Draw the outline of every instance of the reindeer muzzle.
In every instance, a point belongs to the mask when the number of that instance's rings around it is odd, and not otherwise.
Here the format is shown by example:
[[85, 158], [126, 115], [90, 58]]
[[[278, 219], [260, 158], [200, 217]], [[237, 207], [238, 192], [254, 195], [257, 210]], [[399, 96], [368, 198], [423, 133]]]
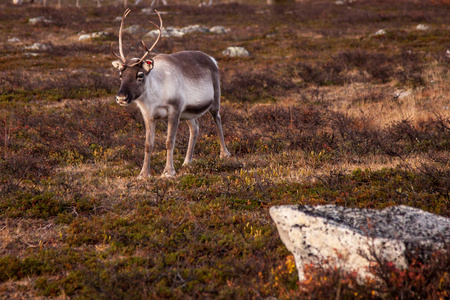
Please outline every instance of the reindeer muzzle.
[[116, 101], [119, 105], [123, 106], [127, 106], [131, 103], [131, 99], [130, 95], [119, 94], [117, 95], [116, 96]]

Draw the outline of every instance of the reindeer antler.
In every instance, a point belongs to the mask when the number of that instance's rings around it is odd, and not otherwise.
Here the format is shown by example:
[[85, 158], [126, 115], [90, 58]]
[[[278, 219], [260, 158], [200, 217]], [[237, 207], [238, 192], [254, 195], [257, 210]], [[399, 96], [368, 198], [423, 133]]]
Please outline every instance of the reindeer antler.
[[[160, 24], [159, 26], [154, 23], [155, 22], [149, 21], [149, 22], [156, 27], [159, 31], [158, 37], [157, 38], [153, 45], [149, 48], [146, 45], [144, 41], [140, 41], [144, 47], [146, 51], [139, 61], [135, 63], [126, 66], [131, 67], [132, 67], [137, 65], [141, 63], [145, 58], [153, 49], [159, 41], [162, 34], [162, 30], [163, 24], [161, 16], [159, 12], [155, 9], [155, 11], [159, 18]], [[114, 42], [111, 43], [111, 51], [113, 55], [120, 59], [123, 63], [124, 64], [126, 64], [126, 59], [123, 52], [122, 36], [124, 20], [131, 10], [129, 9], [130, 8], [126, 9], [123, 15], [119, 32], [119, 52], [120, 56], [116, 54], [113, 50], [113, 46]]]
[[129, 66], [134, 66], [140, 64], [145, 58], [153, 49], [159, 41], [162, 34], [162, 30], [163, 24], [161, 16], [159, 12], [155, 9], [155, 11], [159, 18], [160, 24], [159, 26], [154, 23], [155, 22], [149, 21], [149, 22], [157, 28], [159, 32], [158, 36], [156, 40], [150, 48], [147, 47], [144, 41], [141, 41], [141, 42], [144, 47], [146, 51], [139, 61]]
[[117, 55], [113, 50], [113, 46], [114, 42], [111, 43], [111, 50], [112, 54], [121, 60], [124, 64], [126, 63], [126, 59], [123, 52], [122, 35], [124, 21], [126, 17], [130, 12], [131, 10], [128, 8], [127, 8], [124, 13], [122, 19], [119, 32], [119, 52], [120, 56]]

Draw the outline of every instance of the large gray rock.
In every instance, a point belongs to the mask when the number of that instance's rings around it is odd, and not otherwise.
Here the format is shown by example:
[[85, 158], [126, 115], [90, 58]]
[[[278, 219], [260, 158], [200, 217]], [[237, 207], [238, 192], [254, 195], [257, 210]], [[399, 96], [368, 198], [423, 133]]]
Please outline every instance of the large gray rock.
[[392, 262], [399, 268], [405, 268], [407, 264], [407, 257], [419, 247], [424, 258], [427, 253], [443, 247], [444, 242], [450, 242], [450, 219], [432, 214], [418, 209], [405, 206], [392, 207], [381, 210], [347, 208], [333, 205], [315, 206], [279, 206], [270, 208], [270, 214], [278, 229], [281, 239], [288, 249], [294, 255], [299, 275], [299, 280], [304, 280], [303, 265], [308, 264], [321, 264], [326, 260], [328, 266], [341, 268], [346, 271], [356, 271], [362, 280], [367, 276], [372, 277], [368, 267], [374, 259], [374, 252], [378, 258]]

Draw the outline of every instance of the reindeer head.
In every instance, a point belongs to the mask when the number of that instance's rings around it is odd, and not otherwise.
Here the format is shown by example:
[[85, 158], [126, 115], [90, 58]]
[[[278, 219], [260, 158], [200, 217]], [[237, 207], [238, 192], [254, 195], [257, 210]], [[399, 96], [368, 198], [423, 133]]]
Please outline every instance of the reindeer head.
[[162, 20], [159, 12], [155, 10], [159, 18], [160, 22], [159, 26], [151, 21], [148, 22], [152, 23], [159, 31], [159, 34], [152, 47], [148, 48], [145, 43], [141, 41], [146, 51], [141, 58], [126, 59], [123, 52], [122, 41], [122, 33], [124, 20], [131, 10], [129, 8], [124, 12], [119, 32], [119, 52], [120, 56], [113, 51], [113, 42], [111, 45], [111, 51], [113, 55], [120, 59], [112, 62], [112, 64], [119, 72], [121, 83], [118, 94], [116, 96], [116, 101], [119, 105], [126, 106], [130, 104], [134, 100], [141, 96], [145, 89], [145, 78], [153, 68], [154, 64], [153, 59], [145, 60], [145, 57], [151, 52], [158, 42], [161, 36]]

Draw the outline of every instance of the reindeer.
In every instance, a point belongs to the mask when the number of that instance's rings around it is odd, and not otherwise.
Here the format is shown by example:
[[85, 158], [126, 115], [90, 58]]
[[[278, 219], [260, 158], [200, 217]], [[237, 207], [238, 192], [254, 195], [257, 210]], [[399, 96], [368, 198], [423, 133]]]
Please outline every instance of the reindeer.
[[187, 152], [183, 165], [187, 165], [192, 161], [194, 149], [198, 134], [199, 126], [198, 118], [207, 112], [211, 114], [214, 120], [220, 144], [220, 158], [229, 157], [230, 154], [225, 145], [219, 110], [220, 106], [220, 86], [218, 65], [215, 59], [200, 51], [182, 51], [171, 54], [159, 54], [150, 59], [146, 59], [147, 55], [152, 51], [160, 39], [163, 25], [161, 15], [155, 10], [159, 18], [160, 26], [150, 21], [160, 32], [153, 45], [149, 49], [143, 41], [141, 42], [145, 49], [144, 55], [140, 58], [126, 59], [123, 52], [122, 41], [122, 33], [124, 20], [131, 10], [129, 8], [124, 12], [119, 32], [119, 56], [113, 50], [113, 42], [111, 46], [111, 53], [120, 60], [112, 61], [114, 68], [118, 69], [121, 82], [119, 90], [116, 96], [116, 102], [122, 106], [127, 106], [134, 102], [140, 108], [145, 124], [145, 152], [143, 166], [139, 176], [143, 178], [151, 176], [150, 169], [150, 157], [154, 146], [155, 124], [156, 120], [168, 119], [168, 126], [166, 143], [167, 151], [166, 165], [161, 177], [173, 177], [176, 173], [173, 164], [173, 153], [178, 126], [180, 121], [186, 121], [189, 127], [190, 135]]

